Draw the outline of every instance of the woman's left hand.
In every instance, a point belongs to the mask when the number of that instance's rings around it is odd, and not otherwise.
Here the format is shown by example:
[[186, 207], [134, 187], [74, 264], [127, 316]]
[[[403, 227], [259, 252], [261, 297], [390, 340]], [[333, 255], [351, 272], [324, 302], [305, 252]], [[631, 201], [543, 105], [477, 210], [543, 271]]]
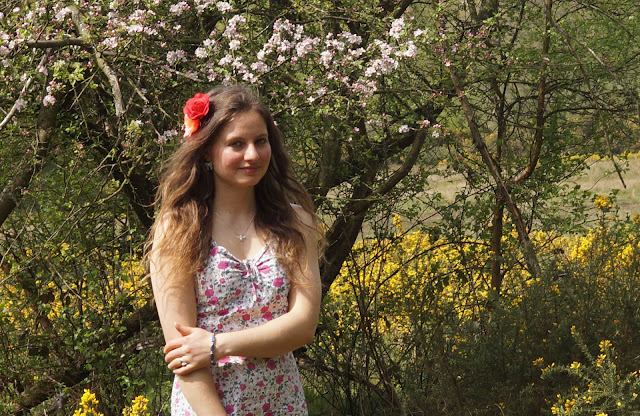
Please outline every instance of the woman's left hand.
[[[211, 339], [212, 333], [201, 328], [185, 326], [175, 322], [175, 328], [182, 336], [171, 340], [164, 346], [165, 360], [168, 364], [168, 368], [172, 370], [174, 374], [181, 375], [187, 374], [197, 369], [202, 368], [209, 367], [210, 363]], [[182, 365], [183, 361], [186, 365]]]

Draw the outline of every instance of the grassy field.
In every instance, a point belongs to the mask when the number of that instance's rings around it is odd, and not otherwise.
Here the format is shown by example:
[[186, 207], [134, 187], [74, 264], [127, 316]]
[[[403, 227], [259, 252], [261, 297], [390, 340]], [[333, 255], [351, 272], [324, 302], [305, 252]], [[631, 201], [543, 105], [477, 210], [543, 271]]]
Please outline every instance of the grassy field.
[[595, 162], [590, 165], [590, 169], [581, 176], [573, 179], [570, 183], [577, 183], [583, 188], [601, 195], [607, 195], [614, 190], [619, 190], [617, 197], [617, 202], [620, 208], [620, 212], [621, 216], [628, 214], [632, 216], [640, 214], [640, 157], [633, 157], [628, 160], [628, 168], [622, 173], [622, 177], [626, 185], [626, 189], [614, 169], [613, 163], [609, 160], [600, 160]]
[[[631, 216], [640, 214], [640, 157], [636, 156], [628, 159], [628, 166], [620, 166], [625, 170], [622, 174], [626, 189], [616, 172], [612, 162], [608, 160], [599, 160], [591, 162], [589, 169], [579, 176], [570, 179], [566, 183], [572, 186], [576, 184], [580, 185], [582, 189], [588, 190], [596, 194], [608, 195], [614, 190], [618, 190], [617, 203], [620, 208], [619, 212], [622, 217], [627, 214]], [[445, 200], [452, 201], [457, 190], [465, 185], [464, 179], [461, 175], [446, 178], [432, 174], [429, 178], [429, 187], [433, 190], [441, 193]]]

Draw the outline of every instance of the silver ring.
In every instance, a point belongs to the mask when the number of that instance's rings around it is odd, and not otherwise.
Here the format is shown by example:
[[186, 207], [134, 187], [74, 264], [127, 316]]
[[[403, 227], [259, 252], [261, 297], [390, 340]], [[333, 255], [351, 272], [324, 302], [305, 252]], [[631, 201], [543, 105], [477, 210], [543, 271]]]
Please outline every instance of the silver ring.
[[180, 358], [179, 360], [181, 364], [181, 367], [184, 367], [188, 365], [188, 364], [185, 360], [184, 362], [184, 357]]

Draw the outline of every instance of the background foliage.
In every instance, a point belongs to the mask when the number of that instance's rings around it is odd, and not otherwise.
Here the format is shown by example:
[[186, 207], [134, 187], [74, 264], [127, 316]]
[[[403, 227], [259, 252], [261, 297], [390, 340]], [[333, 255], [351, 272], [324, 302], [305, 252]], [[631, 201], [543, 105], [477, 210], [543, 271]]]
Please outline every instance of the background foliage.
[[321, 266], [325, 300], [316, 343], [297, 353], [313, 414], [360, 415], [635, 414], [640, 408], [637, 397], [639, 218], [618, 215], [615, 194], [595, 196], [573, 182], [595, 163], [607, 164], [623, 189], [639, 142], [638, 38], [640, 11], [636, 0], [400, 1], [189, 1], [181, 2], [12, 0], [0, 4], [0, 160], [0, 309], [0, 414], [168, 414], [169, 375], [159, 352], [162, 342], [141, 260], [141, 247], [153, 218], [157, 167], [180, 142], [180, 109], [186, 99], [217, 84], [248, 83], [267, 101], [285, 137], [297, 171], [310, 190], [326, 226], [326, 246]]

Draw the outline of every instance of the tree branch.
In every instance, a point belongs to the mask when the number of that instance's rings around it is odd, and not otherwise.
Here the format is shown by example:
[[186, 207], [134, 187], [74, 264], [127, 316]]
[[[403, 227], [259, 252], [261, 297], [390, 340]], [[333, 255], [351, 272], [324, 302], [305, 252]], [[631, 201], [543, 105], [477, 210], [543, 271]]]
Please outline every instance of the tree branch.
[[463, 111], [469, 127], [474, 145], [480, 153], [485, 164], [489, 170], [500, 192], [509, 211], [512, 215], [520, 241], [523, 247], [523, 254], [529, 271], [534, 278], [541, 277], [541, 270], [534, 247], [529, 237], [519, 209], [513, 200], [504, 180], [483, 139], [475, 119], [471, 105], [465, 94], [460, 80], [452, 65], [449, 72], [450, 76], [462, 105]]
[[[518, 184], [530, 177], [534, 170], [538, 162], [542, 146], [545, 120], [544, 110], [545, 112], [546, 83], [548, 71], [548, 63], [544, 60], [538, 87], [538, 94], [536, 112], [536, 122], [533, 148], [531, 153], [529, 162], [521, 172], [507, 182]], [[545, 35], [543, 41], [543, 46], [542, 51], [544, 55], [548, 54], [550, 46], [550, 31], [552, 19], [551, 12], [552, 0], [545, 0]]]
[[[5, 127], [18, 110], [18, 103], [20, 99], [28, 90], [30, 86], [33, 81], [33, 77], [29, 77], [25, 83], [23, 87], [20, 92], [19, 97], [14, 103], [12, 107], [0, 124], [0, 130]], [[42, 58], [38, 66], [39, 67], [43, 65], [48, 57], [50, 53], [46, 53]]]
[[402, 165], [382, 184], [371, 192], [369, 185], [375, 176], [382, 161], [378, 160], [374, 167], [370, 168], [362, 184], [353, 191], [351, 201], [342, 209], [341, 214], [334, 222], [326, 234], [327, 246], [320, 266], [323, 286], [323, 295], [326, 294], [339, 272], [344, 261], [350, 252], [360, 230], [368, 209], [377, 201], [388, 192], [408, 174], [418, 158], [427, 134], [422, 131], [407, 134], [413, 136], [413, 143], [410, 151]]
[[26, 41], [26, 45], [30, 47], [37, 48], [56, 49], [67, 46], [73, 45], [82, 46], [87, 46], [91, 44], [87, 40], [82, 38], [76, 38], [68, 37], [70, 38], [56, 39], [44, 40]]
[[[124, 113], [124, 106], [121, 92], [118, 80], [116, 74], [104, 59], [101, 53], [97, 51], [92, 46], [94, 57], [98, 66], [105, 75], [110, 83], [115, 106], [116, 115], [119, 119]], [[69, 8], [72, 13], [72, 19], [76, 28], [83, 39], [85, 39], [88, 44], [91, 36], [88, 26], [84, 22], [82, 15], [78, 7], [74, 5], [70, 5]]]

